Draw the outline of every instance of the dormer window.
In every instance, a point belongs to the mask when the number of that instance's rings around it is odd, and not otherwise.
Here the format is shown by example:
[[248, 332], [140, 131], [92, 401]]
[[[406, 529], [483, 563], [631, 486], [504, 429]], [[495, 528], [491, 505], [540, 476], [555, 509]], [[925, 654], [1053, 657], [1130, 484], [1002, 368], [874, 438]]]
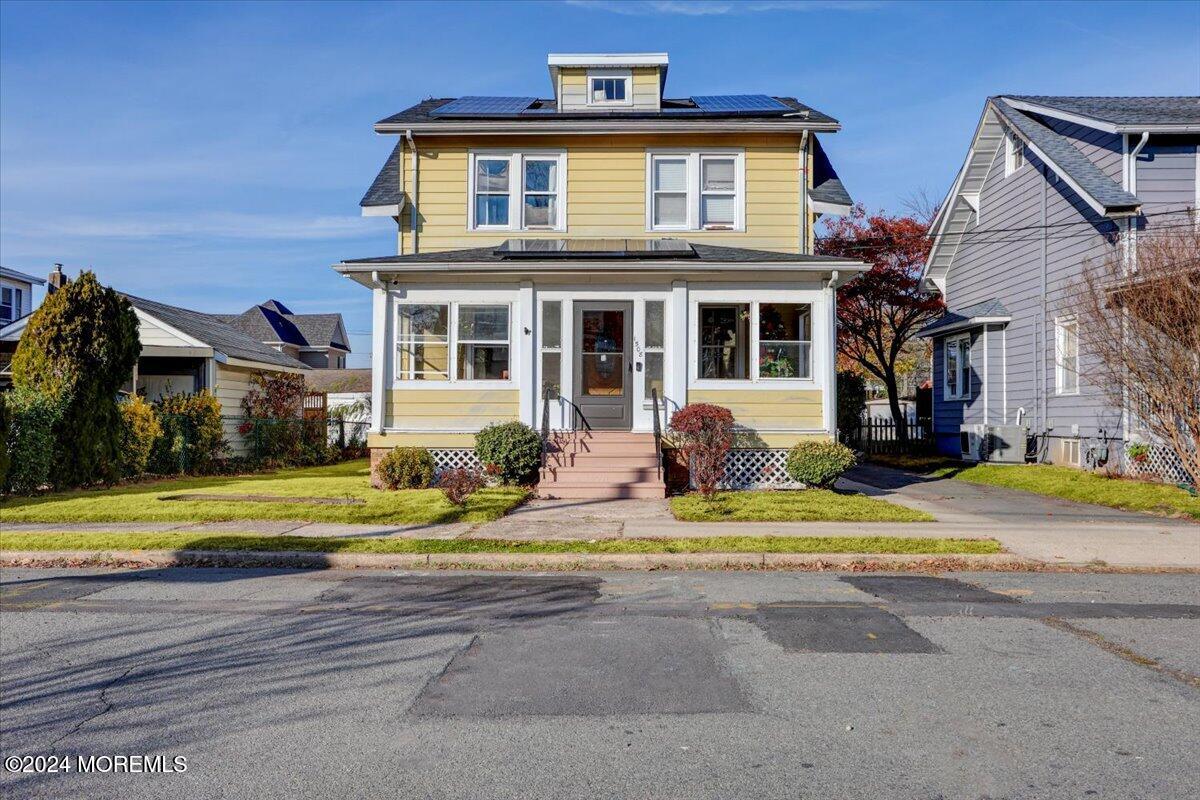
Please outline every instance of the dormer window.
[[631, 89], [632, 75], [631, 70], [592, 70], [587, 73], [588, 89], [588, 104], [594, 106], [628, 106], [632, 104], [632, 93]]

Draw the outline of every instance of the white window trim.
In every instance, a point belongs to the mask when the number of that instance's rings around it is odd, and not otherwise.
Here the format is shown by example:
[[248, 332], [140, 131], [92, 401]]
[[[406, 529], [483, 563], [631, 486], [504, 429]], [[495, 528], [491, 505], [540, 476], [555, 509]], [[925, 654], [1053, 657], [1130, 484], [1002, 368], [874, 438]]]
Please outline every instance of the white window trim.
[[[728, 299], [722, 297], [696, 296], [689, 302], [689, 336], [688, 361], [689, 389], [767, 389], [789, 386], [808, 388], [824, 388], [817, 364], [818, 360], [825, 357], [822, 342], [814, 337], [824, 312], [820, 300], [811, 296], [790, 296], [785, 292], [768, 292], [761, 292], [761, 300], [736, 292], [729, 294]], [[789, 303], [809, 306], [811, 331], [810, 348], [810, 375], [806, 377], [760, 377], [760, 353], [759, 326], [760, 304], [771, 304]], [[749, 305], [750, 313], [748, 336], [748, 377], [724, 379], [701, 377], [700, 306], [736, 306]]]
[[[1009, 177], [1027, 165], [1027, 159], [1024, 158], [1024, 142], [1010, 132], [1005, 137], [1005, 177]], [[1020, 157], [1020, 164], [1016, 163]]]
[[[496, 149], [483, 148], [470, 150], [468, 160], [466, 220], [468, 231], [544, 231], [567, 232], [567, 154], [565, 149], [525, 148], [517, 150], [504, 148]], [[505, 158], [509, 159], [509, 219], [507, 225], [477, 225], [475, 215], [475, 203], [476, 163], [478, 159], [493, 160]], [[525, 159], [534, 160], [557, 160], [556, 212], [554, 225], [529, 227], [524, 226]]]
[[[710, 230], [714, 231], [745, 232], [745, 148], [648, 148], [646, 152], [646, 165], [645, 224], [647, 232], [696, 231]], [[701, 157], [723, 157], [734, 158], [735, 166], [735, 187], [734, 222], [732, 228], [721, 226], [704, 227], [701, 223]], [[656, 159], [677, 159], [682, 157], [687, 161], [687, 219], [685, 225], [654, 225], [654, 163]]]
[[[587, 72], [585, 85], [586, 105], [598, 107], [631, 107], [633, 103], [633, 78], [631, 69], [618, 69], [592, 69]], [[594, 78], [603, 79], [610, 78], [623, 79], [625, 83], [625, 98], [621, 100], [594, 100], [592, 82]]]
[[[1055, 317], [1055, 396], [1076, 396], [1080, 394], [1081, 373], [1079, 368], [1080, 364], [1079, 329], [1078, 320], [1075, 316]], [[1064, 366], [1065, 335], [1068, 327], [1073, 327], [1075, 335], [1075, 388], [1070, 390], [1063, 388], [1067, 371]]]
[[[971, 399], [971, 376], [970, 365], [971, 335], [968, 333], [944, 338], [942, 356], [943, 370], [942, 382], [943, 388], [943, 399], [947, 401], [966, 401]], [[958, 371], [957, 380], [957, 389], [956, 393], [951, 393], [948, 380], [949, 366], [948, 349], [952, 346], [956, 348], [965, 341], [967, 345], [968, 361], [965, 371], [961, 359], [961, 349], [957, 360], [956, 367]]]
[[[516, 316], [516, 305], [512, 300], [463, 298], [437, 300], [427, 299], [398, 299], [394, 301], [392, 347], [394, 359], [398, 354], [400, 341], [398, 320], [401, 309], [406, 306], [448, 305], [448, 332], [447, 336], [448, 358], [448, 380], [423, 380], [401, 379], [398, 366], [392, 370], [392, 388], [415, 389], [460, 388], [503, 389], [516, 387], [516, 352], [520, 341]], [[458, 358], [458, 327], [459, 309], [460, 305], [475, 306], [505, 306], [508, 310], [508, 321], [509, 379], [461, 379], [457, 378]]]

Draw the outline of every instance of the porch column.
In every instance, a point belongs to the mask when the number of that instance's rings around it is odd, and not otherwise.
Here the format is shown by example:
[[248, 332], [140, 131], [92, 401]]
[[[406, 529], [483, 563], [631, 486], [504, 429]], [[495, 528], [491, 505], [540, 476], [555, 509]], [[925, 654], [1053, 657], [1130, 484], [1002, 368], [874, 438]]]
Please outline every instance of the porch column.
[[[670, 301], [670, 347], [666, 365], [666, 374], [664, 382], [665, 393], [674, 406], [681, 407], [687, 403], [688, 369], [689, 363], [688, 308], [688, 293], [686, 280], [673, 280]], [[670, 418], [670, 409], [666, 408], [668, 421]]]
[[823, 417], [825, 429], [836, 439], [837, 433], [836, 401], [837, 393], [837, 326], [836, 303], [836, 272], [825, 287], [827, 321], [825, 327], [826, 333], [826, 342], [823, 349], [826, 354], [827, 362], [826, 385], [822, 394], [823, 404]]
[[385, 423], [385, 408], [387, 400], [385, 395], [387, 360], [389, 349], [389, 316], [387, 312], [387, 294], [385, 286], [377, 282], [373, 291], [371, 401], [371, 433], [382, 433]]
[[535, 372], [534, 346], [535, 342], [534, 331], [536, 315], [534, 286], [532, 280], [522, 280], [519, 287], [518, 320], [518, 367], [517, 372], [519, 387], [519, 418], [521, 422], [536, 428], [539, 423], [536, 415], [538, 404], [537, 382]]

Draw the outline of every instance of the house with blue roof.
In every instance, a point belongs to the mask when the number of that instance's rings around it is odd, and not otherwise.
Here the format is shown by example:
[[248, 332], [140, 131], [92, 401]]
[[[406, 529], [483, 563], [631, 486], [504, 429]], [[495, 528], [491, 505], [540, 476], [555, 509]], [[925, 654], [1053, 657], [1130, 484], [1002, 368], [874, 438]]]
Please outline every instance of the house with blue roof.
[[1086, 345], [1089, 320], [1080, 317], [1072, 294], [1087, 265], [1126, 257], [1129, 274], [1137, 272], [1137, 239], [1175, 228], [1196, 226], [1200, 201], [1200, 97], [1075, 97], [1000, 95], [987, 100], [963, 164], [932, 225], [932, 249], [925, 268], [925, 281], [944, 296], [949, 311], [920, 334], [932, 340], [933, 426], [939, 451], [974, 459], [1033, 460], [1084, 467], [1126, 465], [1128, 443], [1149, 444], [1155, 471], [1170, 480], [1187, 477], [1166, 450], [1152, 442], [1131, 401], [1113, 403]]
[[688, 403], [707, 402], [731, 409], [741, 433], [727, 473], [731, 486], [776, 485], [787, 480], [782, 466], [789, 447], [804, 439], [835, 437], [835, 289], [867, 266], [856, 260], [814, 255], [814, 225], [821, 216], [848, 213], [852, 201], [829, 156], [827, 141], [842, 125], [788, 93], [750, 87], [738, 94], [670, 94], [667, 53], [557, 54], [546, 58], [548, 94], [521, 88], [502, 96], [432, 97], [376, 122], [374, 132], [395, 139], [360, 204], [363, 215], [393, 220], [396, 236], [395, 253], [346, 259], [333, 268], [373, 292], [372, 431], [369, 442], [374, 461], [396, 445], [427, 447], [440, 467], [471, 465], [476, 433], [490, 423], [519, 420], [540, 430], [550, 450], [539, 491], [551, 497], [662, 497], [657, 435], [675, 410]]

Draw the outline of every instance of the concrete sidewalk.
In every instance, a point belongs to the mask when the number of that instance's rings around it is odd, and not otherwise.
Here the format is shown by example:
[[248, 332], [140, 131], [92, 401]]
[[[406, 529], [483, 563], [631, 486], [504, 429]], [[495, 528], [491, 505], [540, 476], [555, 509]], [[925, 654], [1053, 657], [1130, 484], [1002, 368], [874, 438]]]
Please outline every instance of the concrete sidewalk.
[[736, 536], [878, 536], [997, 539], [1012, 555], [1051, 564], [1078, 565], [1100, 562], [1117, 567], [1181, 568], [1200, 569], [1200, 524], [1120, 511], [1002, 488], [946, 479], [926, 479], [902, 471], [871, 465], [857, 467], [838, 485], [933, 514], [936, 523], [791, 522], [684, 522], [674, 519], [665, 500], [532, 500], [503, 518], [489, 523], [374, 525], [263, 521], [204, 523], [143, 523], [27, 524], [5, 525], [6, 531], [129, 531], [198, 533], [237, 532], [279, 536], [537, 540], [579, 540]]

